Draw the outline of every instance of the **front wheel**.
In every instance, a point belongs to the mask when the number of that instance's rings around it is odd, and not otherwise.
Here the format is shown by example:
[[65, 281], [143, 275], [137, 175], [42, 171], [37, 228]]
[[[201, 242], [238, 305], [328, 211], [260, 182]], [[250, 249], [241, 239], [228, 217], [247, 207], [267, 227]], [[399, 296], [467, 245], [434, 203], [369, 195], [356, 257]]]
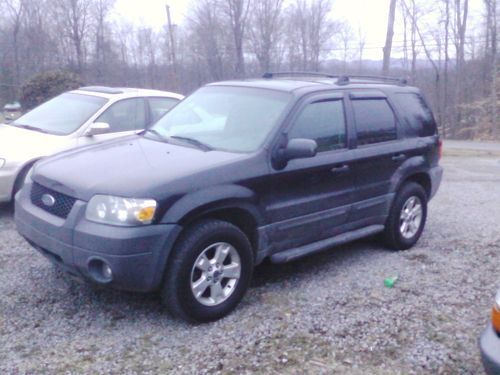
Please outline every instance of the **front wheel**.
[[419, 239], [424, 229], [427, 215], [427, 196], [425, 191], [421, 185], [413, 182], [410, 182], [403, 185], [396, 196], [389, 216], [386, 223], [384, 234], [386, 244], [391, 248], [397, 250], [405, 250], [411, 248]]
[[195, 322], [206, 322], [216, 320], [226, 315], [234, 309], [243, 297], [249, 285], [253, 269], [253, 254], [249, 240], [239, 228], [227, 222], [216, 220], [205, 220], [188, 228], [174, 248], [166, 271], [162, 293], [162, 299], [168, 310], [176, 317]]

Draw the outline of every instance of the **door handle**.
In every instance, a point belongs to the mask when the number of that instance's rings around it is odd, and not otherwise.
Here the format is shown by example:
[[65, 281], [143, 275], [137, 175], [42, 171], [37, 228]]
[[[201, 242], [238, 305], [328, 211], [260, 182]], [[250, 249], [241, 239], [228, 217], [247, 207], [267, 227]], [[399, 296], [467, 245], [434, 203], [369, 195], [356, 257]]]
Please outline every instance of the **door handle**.
[[349, 165], [345, 164], [337, 166], [336, 166], [331, 169], [331, 172], [334, 173], [344, 173], [349, 171], [350, 169]]
[[406, 155], [404, 154], [398, 154], [393, 156], [392, 155], [392, 160], [395, 162], [399, 162], [404, 160], [406, 159]]

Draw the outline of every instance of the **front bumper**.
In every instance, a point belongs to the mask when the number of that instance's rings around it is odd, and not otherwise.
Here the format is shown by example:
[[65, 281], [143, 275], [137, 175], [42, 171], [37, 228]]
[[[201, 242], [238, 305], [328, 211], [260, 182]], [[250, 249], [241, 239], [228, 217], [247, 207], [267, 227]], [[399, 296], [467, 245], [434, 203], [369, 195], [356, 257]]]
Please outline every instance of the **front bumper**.
[[[36, 249], [54, 263], [73, 275], [97, 283], [102, 283], [111, 287], [125, 290], [147, 292], [157, 289], [160, 285], [169, 253], [182, 227], [173, 224], [153, 225], [141, 227], [117, 227], [90, 222], [85, 219], [86, 202], [77, 200], [67, 218], [63, 219], [53, 215], [31, 203], [30, 194], [32, 184], [28, 182], [16, 197], [15, 208], [15, 220], [19, 233]], [[92, 276], [90, 262], [97, 259], [110, 265], [113, 275], [112, 280], [104, 283]]]
[[2, 167], [4, 168], [0, 168], [0, 203], [5, 202], [11, 202], [12, 194], [16, 178], [18, 173], [18, 169], [13, 168], [9, 168], [6, 166]]
[[491, 324], [483, 331], [483, 332], [480, 338], [479, 343], [481, 354], [482, 359], [485, 370], [487, 374], [492, 375], [500, 375], [500, 339], [499, 335], [495, 332]]

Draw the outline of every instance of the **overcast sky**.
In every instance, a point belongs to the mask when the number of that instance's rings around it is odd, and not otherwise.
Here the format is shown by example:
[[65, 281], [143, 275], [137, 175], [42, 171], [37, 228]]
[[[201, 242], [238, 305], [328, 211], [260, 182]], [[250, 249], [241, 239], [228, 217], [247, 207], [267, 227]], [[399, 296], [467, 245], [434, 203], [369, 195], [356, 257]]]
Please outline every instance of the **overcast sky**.
[[[356, 35], [359, 29], [365, 36], [366, 45], [364, 54], [365, 58], [374, 59], [382, 59], [381, 47], [384, 46], [389, 4], [389, 0], [337, 0], [333, 2], [332, 18], [339, 19], [345, 19], [351, 26]], [[115, 12], [118, 16], [140, 25], [148, 25], [158, 29], [166, 23], [165, 0], [116, 0]], [[173, 22], [181, 23], [188, 12], [190, 4], [195, 0], [169, 0]], [[474, 33], [474, 25], [480, 17], [481, 4], [482, 0], [470, 0], [471, 16], [471, 21], [469, 25], [469, 30]], [[401, 28], [396, 25], [395, 46], [397, 46], [397, 42], [402, 40]], [[437, 0], [429, 0], [428, 4], [432, 6]]]

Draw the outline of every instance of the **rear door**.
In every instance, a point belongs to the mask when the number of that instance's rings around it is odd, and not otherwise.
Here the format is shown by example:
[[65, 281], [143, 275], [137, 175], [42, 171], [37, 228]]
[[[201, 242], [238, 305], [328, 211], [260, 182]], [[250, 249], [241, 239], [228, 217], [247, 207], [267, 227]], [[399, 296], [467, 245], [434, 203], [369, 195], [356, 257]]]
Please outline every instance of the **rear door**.
[[287, 139], [300, 138], [314, 139], [318, 144], [318, 154], [312, 158], [291, 160], [283, 170], [270, 172], [269, 183], [263, 196], [267, 219], [271, 224], [268, 232], [275, 251], [296, 247], [331, 237], [339, 232], [339, 228], [347, 222], [354, 197], [354, 175], [349, 162], [348, 122], [345, 114], [344, 97], [342, 93], [316, 96], [310, 98], [301, 105], [292, 120], [286, 135]]
[[375, 224], [384, 224], [387, 215], [392, 201], [391, 186], [391, 179], [400, 165], [409, 157], [405, 151], [404, 138], [399, 126], [397, 117], [387, 97], [383, 92], [376, 90], [368, 91], [354, 91], [350, 93], [350, 106], [354, 120], [357, 146], [352, 167], [355, 173], [357, 190], [351, 218], [358, 227]]

